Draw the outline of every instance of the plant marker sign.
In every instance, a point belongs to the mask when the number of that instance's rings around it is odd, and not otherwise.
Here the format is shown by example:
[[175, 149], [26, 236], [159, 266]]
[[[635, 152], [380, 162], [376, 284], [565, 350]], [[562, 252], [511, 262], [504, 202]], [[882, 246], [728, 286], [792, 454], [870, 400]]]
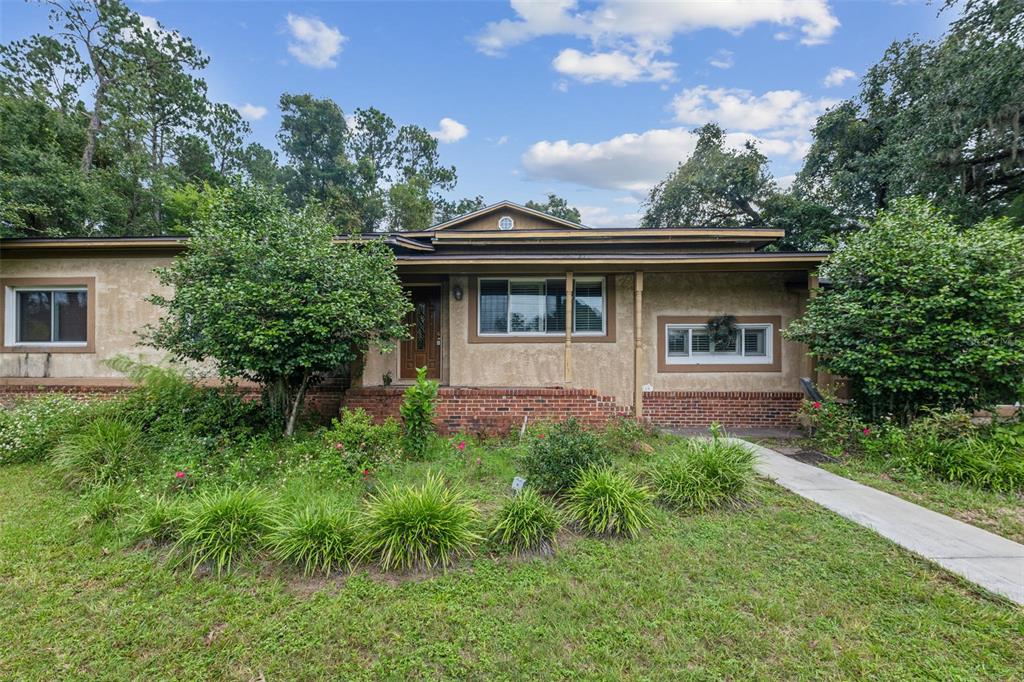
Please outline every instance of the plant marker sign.
[[526, 479], [520, 476], [516, 476], [513, 480], [512, 485], [512, 490], [517, 494], [521, 492], [526, 482]]

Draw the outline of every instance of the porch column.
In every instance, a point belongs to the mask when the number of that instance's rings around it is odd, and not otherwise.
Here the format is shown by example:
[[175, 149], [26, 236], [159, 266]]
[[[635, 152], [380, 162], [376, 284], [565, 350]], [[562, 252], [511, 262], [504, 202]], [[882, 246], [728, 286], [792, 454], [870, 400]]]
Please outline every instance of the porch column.
[[566, 301], [565, 306], [564, 374], [564, 385], [571, 386], [573, 380], [572, 371], [572, 337], [574, 306], [574, 280], [572, 271], [567, 271], [565, 278]]
[[639, 418], [643, 416], [643, 390], [642, 386], [643, 364], [643, 353], [642, 344], [643, 340], [642, 327], [642, 306], [644, 279], [644, 271], [635, 271], [634, 276], [634, 376], [633, 380], [634, 386], [634, 417]]

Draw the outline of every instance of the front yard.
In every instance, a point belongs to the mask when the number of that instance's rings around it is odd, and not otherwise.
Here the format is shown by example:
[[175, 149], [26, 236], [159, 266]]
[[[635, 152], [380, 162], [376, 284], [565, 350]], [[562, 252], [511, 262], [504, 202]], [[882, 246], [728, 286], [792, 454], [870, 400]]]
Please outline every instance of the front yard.
[[[194, 576], [165, 562], [165, 551], [134, 544], [111, 522], [82, 526], [85, 501], [64, 489], [48, 464], [0, 466], [0, 632], [0, 678], [37, 679], [67, 678], [388, 679], [654, 678], [659, 679], [912, 677], [1006, 679], [1023, 675], [1024, 613], [906, 554], [870, 532], [761, 481], [751, 501], [740, 509], [689, 516], [657, 506], [652, 529], [633, 540], [594, 539], [563, 532], [553, 558], [481, 557], [461, 563], [446, 574], [402, 576], [365, 569], [319, 578], [259, 560], [227, 576]], [[408, 479], [446, 463], [454, 477], [473, 483], [477, 499], [491, 494], [513, 468], [504, 449], [479, 448], [472, 458], [414, 464], [397, 475]]]

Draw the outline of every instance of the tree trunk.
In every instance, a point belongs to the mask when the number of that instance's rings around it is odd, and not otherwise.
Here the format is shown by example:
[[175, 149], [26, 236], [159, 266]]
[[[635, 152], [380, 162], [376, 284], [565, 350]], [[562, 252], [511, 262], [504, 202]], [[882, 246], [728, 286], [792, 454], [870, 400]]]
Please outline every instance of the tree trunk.
[[310, 376], [308, 372], [303, 375], [303, 378], [293, 402], [290, 412], [285, 431], [285, 436], [293, 436], [299, 410], [303, 403], [306, 390], [309, 382]]
[[87, 130], [86, 142], [82, 157], [81, 166], [82, 172], [87, 173], [91, 171], [97, 143], [97, 138], [101, 123], [100, 110], [105, 97], [106, 85], [106, 81], [101, 81], [96, 93], [93, 109]]

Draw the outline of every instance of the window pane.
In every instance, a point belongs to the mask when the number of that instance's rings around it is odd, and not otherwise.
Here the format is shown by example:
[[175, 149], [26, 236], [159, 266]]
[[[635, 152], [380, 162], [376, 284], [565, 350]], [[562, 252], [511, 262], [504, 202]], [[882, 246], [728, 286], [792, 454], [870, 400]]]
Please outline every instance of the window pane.
[[703, 330], [695, 330], [692, 331], [692, 352], [697, 353], [710, 353], [710, 338], [707, 332]]
[[54, 335], [54, 340], [64, 342], [87, 342], [87, 294], [83, 291], [65, 291], [63, 292], [53, 292], [53, 301], [56, 312], [55, 318], [56, 328]]
[[744, 336], [744, 355], [751, 357], [762, 357], [766, 356], [766, 329], [747, 329], [743, 330]]
[[509, 281], [509, 322], [510, 332], [544, 332], [544, 324], [546, 300], [544, 281]]
[[724, 346], [720, 346], [717, 344], [713, 344], [713, 352], [717, 354], [738, 354], [738, 337], [739, 331], [734, 331], [731, 336], [729, 342]]
[[566, 289], [565, 280], [555, 279], [548, 279], [546, 283], [546, 332], [565, 332], [566, 298]]
[[667, 333], [668, 356], [673, 357], [685, 357], [689, 355], [689, 330], [684, 328], [668, 328]]
[[16, 337], [18, 342], [51, 342], [51, 292], [39, 291], [18, 291], [17, 296], [18, 327]]
[[575, 283], [574, 328], [575, 332], [600, 332], [604, 331], [603, 323], [604, 307], [602, 291], [602, 281], [584, 281]]
[[507, 333], [508, 299], [508, 280], [480, 280], [479, 320], [480, 333]]

